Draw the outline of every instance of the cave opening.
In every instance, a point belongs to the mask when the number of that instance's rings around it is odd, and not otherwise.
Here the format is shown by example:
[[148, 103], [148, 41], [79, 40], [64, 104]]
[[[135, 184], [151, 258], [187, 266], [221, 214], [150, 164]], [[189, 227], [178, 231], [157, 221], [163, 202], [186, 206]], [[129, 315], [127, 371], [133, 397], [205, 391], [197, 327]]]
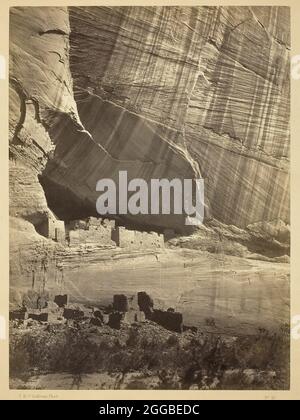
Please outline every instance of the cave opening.
[[94, 208], [88, 200], [82, 200], [77, 197], [71, 190], [65, 187], [54, 182], [45, 175], [40, 175], [39, 178], [40, 183], [44, 191], [47, 202], [49, 208], [55, 215], [59, 219], [68, 222], [72, 220], [83, 219], [91, 216], [96, 217], [100, 216], [96, 213], [96, 208]]
[[[117, 215], [113, 217], [109, 216], [100, 216], [96, 210], [96, 206], [94, 206], [87, 200], [82, 200], [75, 195], [70, 189], [58, 184], [42, 173], [39, 177], [39, 181], [44, 191], [47, 203], [49, 208], [58, 219], [67, 223], [74, 220], [82, 220], [91, 217], [111, 219], [115, 220], [116, 226], [122, 226], [129, 230], [133, 230], [143, 232], [155, 232], [160, 234], [164, 232], [165, 228], [164, 226], [160, 226], [142, 223], [123, 217]], [[44, 235], [43, 230], [44, 219], [40, 224], [35, 224], [35, 228], [39, 234]]]

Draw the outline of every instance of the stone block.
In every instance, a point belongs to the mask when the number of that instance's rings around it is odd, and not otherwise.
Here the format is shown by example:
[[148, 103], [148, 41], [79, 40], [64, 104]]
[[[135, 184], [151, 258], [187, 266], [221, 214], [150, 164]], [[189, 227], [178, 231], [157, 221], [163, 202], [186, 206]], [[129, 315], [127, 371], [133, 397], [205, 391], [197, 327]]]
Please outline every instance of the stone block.
[[182, 332], [183, 326], [183, 317], [181, 313], [177, 312], [173, 312], [158, 310], [154, 310], [152, 316], [151, 320], [156, 323], [171, 331], [178, 332]]
[[47, 322], [48, 320], [49, 315], [48, 312], [44, 312], [42, 313], [41, 313], [39, 317], [39, 321], [43, 322]]
[[68, 305], [68, 295], [66, 294], [62, 295], [56, 295], [54, 298], [54, 303], [59, 307], [63, 307], [67, 305]]
[[113, 295], [113, 309], [116, 311], [123, 312], [127, 312], [129, 308], [127, 296], [123, 295], [124, 294]]
[[146, 292], [142, 291], [143, 292], [138, 292], [138, 296], [137, 294], [139, 308], [142, 312], [143, 311], [147, 319], [150, 319], [153, 311], [153, 300]]
[[116, 329], [120, 329], [122, 318], [122, 313], [118, 312], [113, 312], [109, 314], [109, 321], [108, 325], [112, 328]]
[[84, 318], [84, 313], [82, 310], [70, 308], [64, 308], [63, 315], [64, 318], [69, 319], [75, 319], [75, 320]]
[[41, 312], [33, 311], [29, 313], [28, 318], [32, 319], [33, 320], [43, 322], [47, 322], [48, 320], [48, 312]]
[[12, 320], [24, 320], [28, 319], [28, 312], [22, 309], [18, 310], [10, 311], [9, 314], [9, 319]]

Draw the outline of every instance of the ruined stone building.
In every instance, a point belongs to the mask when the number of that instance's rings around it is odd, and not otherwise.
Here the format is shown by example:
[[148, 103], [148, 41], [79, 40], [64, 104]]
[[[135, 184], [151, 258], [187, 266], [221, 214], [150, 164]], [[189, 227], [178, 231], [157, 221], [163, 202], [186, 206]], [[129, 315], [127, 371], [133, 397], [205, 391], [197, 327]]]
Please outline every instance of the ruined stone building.
[[84, 220], [75, 220], [70, 222], [66, 224], [66, 235], [69, 246], [76, 246], [81, 245], [96, 244], [106, 246], [115, 246], [115, 244], [112, 240], [112, 230], [115, 226], [115, 221], [113, 220], [103, 219], [94, 217], [90, 217]]
[[45, 216], [41, 223], [37, 226], [37, 230], [41, 235], [45, 237], [56, 241], [57, 242], [61, 243], [65, 243], [65, 225], [64, 221], [60, 220], [57, 219], [55, 215], [51, 212], [49, 211]]
[[139, 249], [143, 250], [164, 249], [164, 235], [153, 232], [147, 232], [132, 230], [122, 226], [116, 226], [114, 220], [91, 217], [81, 220], [73, 220], [66, 223], [62, 220], [58, 220], [54, 214], [49, 212], [44, 219], [39, 225], [37, 229], [40, 234], [59, 243], [68, 245], [71, 247], [75, 247], [83, 245], [94, 245], [106, 247], [117, 247], [135, 250]]
[[118, 226], [112, 232], [112, 238], [118, 247], [124, 248], [137, 249], [158, 249], [164, 247], [164, 239], [163, 235], [153, 232], [147, 233], [149, 232], [142, 232], [133, 230], [129, 230], [124, 227]]

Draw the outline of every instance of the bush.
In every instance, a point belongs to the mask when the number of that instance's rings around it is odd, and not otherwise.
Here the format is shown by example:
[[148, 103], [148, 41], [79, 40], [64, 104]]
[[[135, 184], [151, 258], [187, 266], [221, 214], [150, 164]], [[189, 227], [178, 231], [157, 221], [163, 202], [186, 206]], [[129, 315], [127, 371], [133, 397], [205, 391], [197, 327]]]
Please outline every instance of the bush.
[[[192, 385], [205, 389], [218, 386], [219, 389], [247, 388], [264, 386], [268, 388], [278, 389], [287, 388], [289, 379], [288, 371], [289, 363], [289, 336], [281, 331], [279, 335], [260, 331], [257, 335], [226, 339], [212, 334], [191, 333], [175, 334], [155, 325], [145, 324], [142, 328], [128, 327], [119, 331], [100, 328], [93, 332], [84, 326], [77, 329], [66, 326], [60, 329], [47, 331], [42, 327], [29, 331], [13, 330], [10, 336], [10, 377], [28, 378], [35, 369], [40, 373], [57, 372], [68, 372], [80, 380], [82, 374], [96, 372], [121, 373], [121, 379], [130, 371], [159, 376], [161, 383], [160, 387], [164, 389], [189, 389]], [[276, 372], [276, 379], [271, 375], [257, 374], [257, 381], [249, 382], [251, 378], [243, 373], [246, 369], [258, 372]], [[225, 372], [232, 372], [229, 376]]]

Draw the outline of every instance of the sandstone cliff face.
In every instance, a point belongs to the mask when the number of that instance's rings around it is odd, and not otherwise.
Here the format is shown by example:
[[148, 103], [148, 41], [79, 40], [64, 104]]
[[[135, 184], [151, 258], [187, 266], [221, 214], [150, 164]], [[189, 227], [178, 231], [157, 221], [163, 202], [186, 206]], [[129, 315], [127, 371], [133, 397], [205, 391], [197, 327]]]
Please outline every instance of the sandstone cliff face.
[[[89, 214], [94, 214], [97, 195], [95, 188], [97, 180], [105, 177], [116, 178], [119, 170], [128, 170], [128, 178], [192, 178], [201, 175], [205, 178], [206, 194], [211, 215], [223, 222], [241, 227], [257, 222], [278, 219], [289, 222], [289, 180], [288, 169], [289, 147], [289, 9], [284, 7], [203, 7], [195, 8], [173, 7], [124, 7], [18, 8], [11, 9], [10, 126], [11, 214], [37, 223], [49, 209], [38, 176], [45, 187], [48, 202], [61, 217], [66, 216], [65, 200]], [[144, 217], [139, 221], [145, 225], [181, 226], [183, 219]]]
[[[148, 158], [149, 152], [144, 136], [136, 135], [135, 129], [125, 130], [130, 126], [127, 110], [139, 115], [139, 125], [145, 120], [157, 123], [156, 131], [166, 140], [187, 149], [188, 153], [197, 163], [206, 182], [206, 192], [213, 216], [226, 223], [244, 227], [253, 222], [278, 218], [288, 221], [289, 89], [289, 8], [208, 7], [192, 8], [173, 7], [151, 8], [70, 8], [71, 38], [70, 61], [79, 113], [85, 126], [104, 147], [116, 157], [128, 158], [134, 155], [141, 160], [140, 152]], [[121, 107], [108, 106], [108, 101]], [[93, 64], [97, 56], [97, 66]]]
[[73, 120], [75, 124], [79, 125], [75, 101], [72, 92], [72, 81], [68, 64], [69, 58], [69, 20], [67, 10], [63, 8], [16, 8], [11, 10], [10, 41], [10, 184], [10, 212], [12, 216], [24, 217], [36, 225], [48, 210], [44, 192], [39, 182], [38, 177], [53, 154], [54, 143], [50, 135], [50, 130], [55, 123], [55, 119], [62, 114]]
[[[269, 328], [289, 322], [289, 276], [288, 272], [289, 204], [289, 9], [284, 7], [142, 7], [111, 8], [107, 7], [63, 7], [11, 8], [10, 23], [10, 203], [11, 224], [10, 275], [11, 301], [20, 302], [35, 278], [39, 288], [47, 274], [47, 289], [58, 292], [57, 278], [64, 272], [66, 288], [72, 299], [80, 301], [111, 299], [112, 292], [127, 293], [144, 289], [163, 298], [167, 308], [178, 305], [191, 324], [205, 326], [208, 317], [215, 319], [217, 331], [254, 332], [259, 325]], [[37, 234], [39, 224], [52, 212], [64, 220], [95, 215], [96, 183], [101, 178], [117, 178], [119, 170], [128, 170], [128, 178], [187, 178], [204, 177], [208, 222], [194, 234], [177, 238], [173, 250], [167, 249], [164, 254], [100, 247], [68, 247]], [[181, 217], [148, 215], [133, 220], [143, 228], [171, 227], [180, 231], [184, 223]]]

